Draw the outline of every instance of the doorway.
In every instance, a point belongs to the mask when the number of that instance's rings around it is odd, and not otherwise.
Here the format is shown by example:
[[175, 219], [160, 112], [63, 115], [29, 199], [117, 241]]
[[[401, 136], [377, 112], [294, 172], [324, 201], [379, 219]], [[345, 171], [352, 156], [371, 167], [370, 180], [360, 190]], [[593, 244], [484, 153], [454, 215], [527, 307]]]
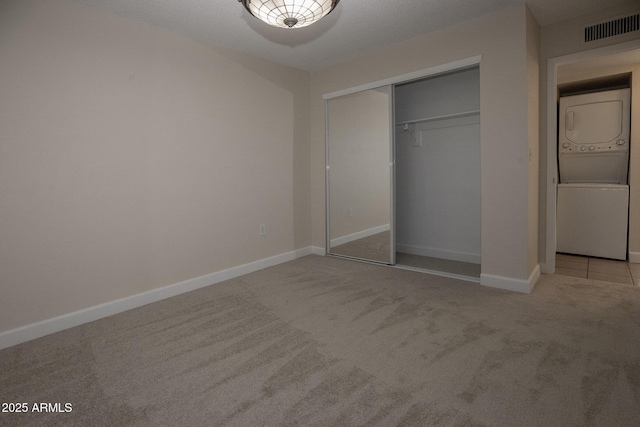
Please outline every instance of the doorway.
[[[556, 198], [558, 179], [557, 166], [558, 162], [557, 147], [558, 139], [557, 135], [558, 123], [557, 111], [558, 93], [558, 83], [562, 81], [564, 73], [586, 76], [593, 75], [606, 66], [640, 64], [640, 39], [629, 42], [607, 47], [551, 59], [548, 61], [547, 78], [547, 127], [546, 164], [546, 207], [545, 255], [541, 270], [545, 273], [553, 273], [556, 269], [556, 220], [557, 202]], [[636, 263], [640, 262], [640, 252], [633, 251], [634, 241], [638, 241], [640, 233], [635, 224], [640, 222], [640, 201], [637, 196], [632, 193], [630, 198], [629, 221], [629, 261]], [[631, 163], [634, 164], [634, 156], [640, 155], [639, 150], [633, 145], [640, 143], [637, 136], [639, 131], [632, 129]], [[633, 165], [629, 177], [631, 185], [639, 186], [640, 170], [633, 170]], [[636, 76], [636, 83], [640, 79]]]

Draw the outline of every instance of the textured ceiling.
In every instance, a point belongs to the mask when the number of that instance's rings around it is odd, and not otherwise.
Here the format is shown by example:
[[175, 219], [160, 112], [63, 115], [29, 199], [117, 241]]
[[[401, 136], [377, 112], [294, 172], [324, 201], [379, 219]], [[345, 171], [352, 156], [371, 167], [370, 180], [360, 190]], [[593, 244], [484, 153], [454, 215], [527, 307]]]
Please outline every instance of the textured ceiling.
[[[335, 10], [322, 20], [308, 27], [297, 29], [283, 29], [268, 26], [251, 16], [237, 0], [72, 0], [80, 3], [132, 19], [154, 24], [205, 42], [267, 59], [293, 67], [309, 71], [321, 69], [374, 50], [441, 29], [519, 3], [524, 0], [341, 0]], [[630, 0], [527, 0], [529, 8], [542, 26], [616, 6], [629, 4]]]

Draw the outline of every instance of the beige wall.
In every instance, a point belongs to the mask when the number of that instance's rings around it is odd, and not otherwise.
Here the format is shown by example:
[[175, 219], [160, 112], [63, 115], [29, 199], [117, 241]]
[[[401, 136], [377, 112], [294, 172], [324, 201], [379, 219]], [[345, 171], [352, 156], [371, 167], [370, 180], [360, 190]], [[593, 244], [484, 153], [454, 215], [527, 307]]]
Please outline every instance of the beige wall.
[[528, 144], [535, 144], [530, 133], [529, 100], [537, 97], [537, 90], [531, 94], [530, 87], [534, 82], [530, 80], [527, 37], [535, 33], [526, 6], [522, 4], [432, 34], [408, 41], [312, 74], [311, 138], [312, 148], [312, 202], [313, 244], [323, 246], [325, 229], [324, 214], [324, 120], [322, 95], [333, 92], [480, 55], [481, 131], [481, 152], [482, 272], [484, 281], [526, 280], [531, 272], [529, 261], [531, 251], [537, 256], [535, 243], [530, 241], [530, 235], [537, 235], [537, 228], [530, 231], [528, 222], [531, 201], [527, 198], [530, 181], [528, 166]]
[[639, 38], [638, 31], [625, 34], [584, 43], [584, 28], [590, 25], [611, 19], [625, 16], [633, 12], [640, 12], [640, 6], [637, 1], [629, 1], [627, 5], [613, 7], [601, 12], [581, 16], [576, 12], [577, 17], [569, 20], [546, 26], [541, 28], [541, 59], [544, 60], [569, 54], [591, 50], [613, 45], [627, 41]]
[[[584, 42], [584, 27], [595, 23], [640, 11], [640, 7], [637, 1], [633, 1], [626, 5], [609, 9], [604, 12], [580, 17], [541, 28], [540, 67], [540, 157], [540, 184], [539, 191], [540, 232], [539, 257], [542, 262], [551, 263], [554, 255], [550, 248], [555, 248], [555, 242], [549, 242], [548, 236], [555, 236], [554, 227], [555, 210], [552, 206], [555, 198], [555, 186], [549, 177], [555, 174], [551, 168], [556, 168], [555, 162], [549, 162], [548, 137], [549, 126], [553, 126], [547, 119], [548, 114], [554, 114], [555, 109], [549, 113], [547, 96], [549, 72], [548, 68], [550, 61], [555, 64], [564, 61], [570, 62], [587, 55], [589, 51], [601, 51], [609, 48], [615, 50], [617, 46], [623, 46], [640, 38], [640, 32], [636, 31], [587, 43]], [[629, 247], [640, 251], [640, 231], [634, 231], [630, 237]], [[550, 132], [557, 132], [554, 128]], [[632, 225], [630, 228], [637, 229]]]
[[[0, 332], [310, 245], [308, 126], [309, 74], [201, 44], [160, 29], [113, 16], [63, 0], [11, 0], [0, 3], [0, 284]], [[267, 236], [258, 236], [258, 225], [267, 223]]]

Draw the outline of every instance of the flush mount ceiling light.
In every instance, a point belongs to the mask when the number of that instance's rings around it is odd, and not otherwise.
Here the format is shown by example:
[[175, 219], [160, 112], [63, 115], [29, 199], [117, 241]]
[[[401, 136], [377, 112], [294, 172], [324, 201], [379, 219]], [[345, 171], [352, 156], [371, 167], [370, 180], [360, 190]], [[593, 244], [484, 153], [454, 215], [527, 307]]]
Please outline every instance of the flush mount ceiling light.
[[237, 0], [255, 17], [272, 26], [287, 28], [298, 28], [310, 25], [325, 16], [333, 10], [340, 0]]

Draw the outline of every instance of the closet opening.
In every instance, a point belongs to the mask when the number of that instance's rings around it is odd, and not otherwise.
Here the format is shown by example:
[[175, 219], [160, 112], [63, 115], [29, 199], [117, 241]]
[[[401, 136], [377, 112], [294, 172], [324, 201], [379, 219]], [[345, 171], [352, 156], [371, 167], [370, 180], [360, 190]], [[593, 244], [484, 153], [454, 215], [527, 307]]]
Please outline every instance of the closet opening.
[[474, 67], [406, 83], [395, 85], [395, 178], [396, 266], [480, 279], [480, 241], [480, 120], [479, 67]]
[[326, 215], [327, 221], [326, 254], [335, 256], [479, 282], [481, 270], [480, 94], [479, 61], [479, 57], [326, 95]]

